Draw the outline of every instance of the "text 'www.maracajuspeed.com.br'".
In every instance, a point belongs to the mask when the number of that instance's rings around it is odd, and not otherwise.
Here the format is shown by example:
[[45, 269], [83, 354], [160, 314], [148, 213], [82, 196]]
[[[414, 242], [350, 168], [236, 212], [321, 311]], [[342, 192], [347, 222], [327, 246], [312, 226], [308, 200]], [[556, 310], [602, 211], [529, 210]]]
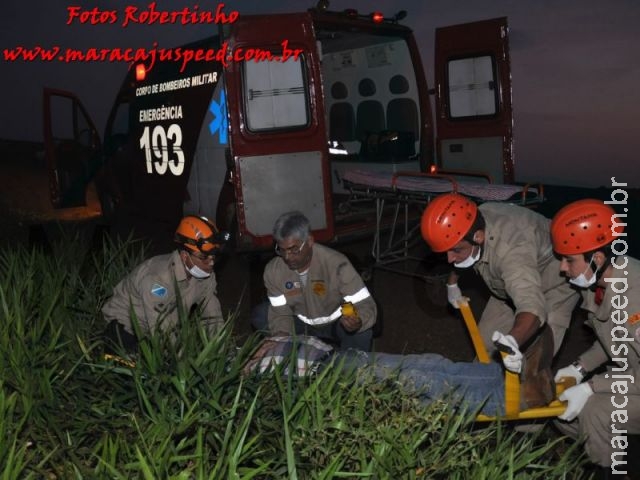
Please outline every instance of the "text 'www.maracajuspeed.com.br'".
[[284, 62], [290, 59], [297, 61], [303, 50], [289, 48], [288, 41], [284, 40], [281, 44], [282, 50], [278, 52], [256, 48], [236, 48], [231, 51], [225, 41], [219, 48], [159, 48], [155, 42], [152, 48], [90, 48], [84, 49], [64, 48], [57, 46], [46, 48], [39, 46], [28, 48], [21, 46], [3, 49], [4, 61], [15, 62], [21, 61], [28, 62], [34, 61], [71, 63], [78, 62], [123, 62], [131, 64], [144, 64], [147, 71], [151, 70], [157, 61], [164, 62], [179, 62], [182, 73], [190, 62], [219, 62], [226, 66], [231, 62], [255, 61], [253, 62], [269, 61]]

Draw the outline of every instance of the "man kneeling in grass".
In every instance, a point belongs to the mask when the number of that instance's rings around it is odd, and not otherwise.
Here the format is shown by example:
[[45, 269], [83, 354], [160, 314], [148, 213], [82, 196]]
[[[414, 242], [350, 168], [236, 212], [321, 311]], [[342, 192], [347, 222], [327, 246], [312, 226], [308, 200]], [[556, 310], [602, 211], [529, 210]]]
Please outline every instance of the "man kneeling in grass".
[[158, 330], [168, 331], [178, 323], [180, 304], [189, 312], [193, 307], [201, 309], [201, 318], [208, 330], [214, 333], [221, 329], [224, 321], [219, 300], [216, 295], [216, 281], [213, 269], [216, 255], [220, 253], [229, 238], [228, 234], [218, 230], [214, 223], [205, 217], [188, 215], [183, 218], [177, 228], [174, 239], [178, 247], [173, 253], [152, 257], [141, 264], [115, 286], [113, 294], [106, 302], [102, 309], [103, 315], [108, 324], [105, 334], [109, 343], [113, 341], [115, 347], [122, 346], [127, 352], [135, 352], [138, 341], [132, 319], [133, 313], [143, 336]]
[[[450, 398], [466, 409], [492, 416], [504, 416], [504, 371], [500, 363], [454, 362], [440, 355], [431, 353], [405, 355], [353, 350], [337, 351], [317, 338], [308, 336], [277, 336], [266, 338], [243, 369], [245, 374], [267, 371], [282, 363], [286, 374], [292, 366], [291, 362], [295, 362], [294, 374], [304, 376], [325, 368], [358, 369], [364, 373], [368, 372], [378, 380], [395, 380], [404, 391], [418, 395], [425, 403], [442, 398]], [[552, 378], [550, 362], [553, 346], [551, 332], [546, 327], [542, 335], [527, 351], [521, 382], [521, 409], [545, 406], [553, 399], [555, 387]]]

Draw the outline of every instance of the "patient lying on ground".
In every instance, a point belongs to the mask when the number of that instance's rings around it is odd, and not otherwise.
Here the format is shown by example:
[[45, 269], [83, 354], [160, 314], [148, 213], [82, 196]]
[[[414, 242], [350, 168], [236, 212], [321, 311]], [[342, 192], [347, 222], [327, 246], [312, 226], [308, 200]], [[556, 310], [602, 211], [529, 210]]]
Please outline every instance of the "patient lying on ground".
[[[279, 336], [266, 338], [246, 365], [243, 373], [270, 371], [277, 365], [282, 365], [284, 374], [290, 373], [293, 361], [296, 366], [292, 373], [301, 376], [313, 374], [324, 368], [359, 369], [358, 375], [373, 375], [376, 380], [394, 380], [403, 391], [417, 396], [426, 404], [433, 400], [446, 398], [460, 407], [490, 416], [504, 416], [504, 370], [500, 363], [454, 362], [440, 355], [430, 353], [405, 355], [351, 350], [335, 352], [332, 347], [315, 337], [303, 336]], [[538, 347], [527, 349], [530, 353], [523, 369], [521, 381], [522, 388], [521, 409], [546, 406], [553, 397], [554, 388], [550, 366], [545, 364], [545, 335], [541, 335]]]

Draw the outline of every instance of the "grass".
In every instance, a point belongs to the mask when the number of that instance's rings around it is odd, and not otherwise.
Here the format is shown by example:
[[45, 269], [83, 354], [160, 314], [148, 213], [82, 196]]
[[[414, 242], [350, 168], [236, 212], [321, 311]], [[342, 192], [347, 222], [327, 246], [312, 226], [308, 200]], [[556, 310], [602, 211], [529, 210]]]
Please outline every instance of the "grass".
[[283, 373], [282, 367], [263, 375], [242, 375], [242, 369], [260, 340], [254, 336], [239, 345], [231, 330], [232, 317], [221, 334], [214, 337], [199, 325], [197, 315], [182, 310], [176, 331], [144, 338], [134, 369], [103, 358], [101, 305], [117, 281], [144, 258], [144, 247], [133, 242], [106, 242], [102, 249], [85, 253], [72, 238], [47, 253], [37, 249], [15, 248], [0, 252], [0, 479], [284, 479], [368, 478], [373, 479], [525, 479], [580, 478], [583, 459], [574, 448], [556, 449], [563, 440], [519, 435], [503, 424], [478, 427], [470, 420], [473, 415], [456, 414], [445, 400], [425, 406], [416, 399], [397, 390], [393, 381], [375, 382], [364, 373], [327, 368], [312, 377], [298, 378]]

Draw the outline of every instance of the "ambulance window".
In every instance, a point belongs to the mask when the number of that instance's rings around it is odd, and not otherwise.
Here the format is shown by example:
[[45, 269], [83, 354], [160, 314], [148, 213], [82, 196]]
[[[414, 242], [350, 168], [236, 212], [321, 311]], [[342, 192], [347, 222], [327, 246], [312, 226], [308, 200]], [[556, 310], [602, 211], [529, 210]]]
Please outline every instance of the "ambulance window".
[[304, 61], [290, 59], [284, 62], [268, 61], [244, 63], [244, 97], [248, 130], [255, 132], [260, 131], [303, 127], [309, 125], [309, 119], [308, 98], [304, 72]]
[[120, 134], [124, 135], [128, 134], [129, 130], [129, 102], [125, 102], [119, 104], [113, 116], [113, 120], [110, 127], [110, 133], [114, 135]]
[[131, 110], [129, 100], [125, 98], [120, 100], [113, 110], [108, 122], [105, 135], [104, 144], [104, 149], [107, 155], [112, 155], [126, 144], [130, 130], [131, 120]]
[[88, 119], [75, 100], [71, 98], [59, 96], [52, 96], [50, 103], [52, 136], [55, 142], [68, 141], [72, 141], [85, 147], [90, 147], [92, 144], [94, 132]]
[[448, 62], [448, 94], [449, 114], [452, 119], [495, 115], [498, 110], [498, 96], [495, 63], [490, 55], [452, 60]]

